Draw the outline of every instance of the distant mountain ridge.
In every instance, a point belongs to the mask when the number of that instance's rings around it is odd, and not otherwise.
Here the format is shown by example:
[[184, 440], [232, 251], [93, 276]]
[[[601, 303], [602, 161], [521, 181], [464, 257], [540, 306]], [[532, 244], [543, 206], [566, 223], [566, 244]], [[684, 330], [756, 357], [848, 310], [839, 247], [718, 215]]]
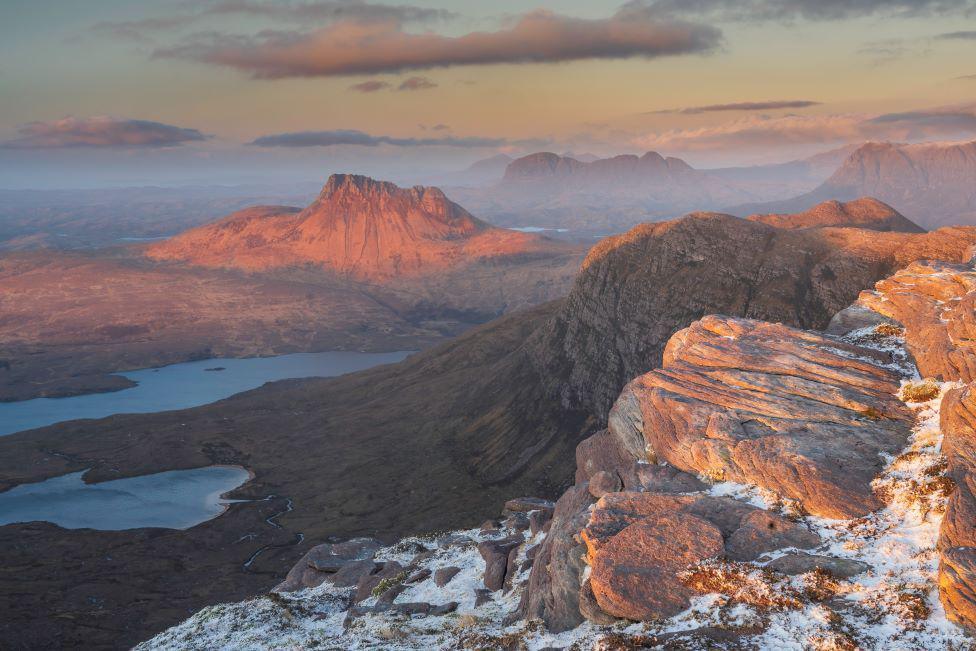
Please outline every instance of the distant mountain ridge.
[[924, 232], [924, 229], [902, 215], [889, 205], [870, 197], [864, 197], [853, 201], [844, 203], [834, 200], [824, 202], [802, 213], [788, 214], [759, 214], [746, 217], [750, 221], [759, 222], [780, 228], [795, 229], [826, 227], [854, 227], [868, 230], [916, 233]]
[[653, 150], [640, 156], [627, 154], [592, 161], [544, 151], [524, 156], [509, 163], [500, 181], [489, 187], [448, 188], [451, 196], [493, 223], [511, 227], [566, 228], [576, 232], [600, 235], [626, 230], [639, 223], [670, 218], [692, 211], [711, 210], [746, 202], [788, 197], [792, 193], [812, 188], [826, 178], [847, 150], [830, 151], [809, 159], [776, 165], [708, 170], [695, 168], [680, 158], [663, 156]]
[[885, 142], [866, 143], [854, 151], [823, 185], [808, 193], [783, 201], [744, 204], [727, 209], [731, 213], [741, 215], [762, 212], [799, 212], [825, 200], [847, 201], [863, 196], [871, 196], [889, 204], [922, 227], [931, 229], [953, 224], [976, 224], [976, 141], [961, 143], [935, 143], [901, 144]]
[[206, 267], [225, 267], [259, 270], [308, 264], [320, 266], [344, 275], [374, 280], [430, 274], [478, 260], [515, 256], [546, 250], [555, 245], [540, 237], [497, 228], [477, 219], [434, 187], [405, 188], [363, 176], [337, 174], [331, 176], [316, 200], [304, 209], [275, 206], [250, 208], [147, 248], [148, 257], [158, 260], [178, 260]]

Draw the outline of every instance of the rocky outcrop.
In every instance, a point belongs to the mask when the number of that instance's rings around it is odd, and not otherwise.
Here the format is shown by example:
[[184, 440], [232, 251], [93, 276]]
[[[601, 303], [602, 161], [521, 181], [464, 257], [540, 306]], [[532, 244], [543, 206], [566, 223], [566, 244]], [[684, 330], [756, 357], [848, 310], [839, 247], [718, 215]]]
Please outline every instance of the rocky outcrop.
[[[860, 315], [875, 314], [892, 322], [902, 335], [921, 375], [946, 381], [959, 382], [964, 385], [945, 394], [941, 407], [942, 451], [945, 456], [951, 492], [940, 530], [939, 547], [941, 554], [939, 573], [940, 595], [949, 617], [972, 631], [976, 631], [976, 382], [976, 272], [971, 265], [942, 262], [917, 262], [877, 283], [874, 289], [862, 292], [852, 312]], [[838, 322], [846, 318], [839, 314]]]
[[906, 344], [923, 376], [955, 381], [972, 382], [976, 377], [976, 292], [976, 273], [970, 265], [941, 262], [917, 262], [877, 283], [874, 290], [862, 292], [857, 303], [906, 327]]
[[877, 352], [844, 344], [817, 334], [756, 321], [710, 316], [675, 334], [665, 350], [663, 368], [638, 377], [625, 388], [612, 413], [610, 432], [635, 453], [644, 453], [650, 462], [664, 461], [681, 470], [725, 480], [759, 485], [800, 502], [809, 512], [828, 517], [857, 517], [881, 507], [869, 484], [882, 468], [881, 454], [892, 454], [904, 447], [910, 427], [911, 414], [896, 398], [901, 376], [885, 367]]
[[940, 531], [939, 547], [941, 552], [939, 575], [940, 594], [948, 616], [971, 631], [976, 631], [976, 385], [970, 383], [964, 387], [948, 392], [942, 401], [941, 424], [944, 435], [943, 449], [948, 467], [947, 475], [956, 485], [950, 497]]
[[373, 560], [377, 550], [383, 546], [380, 542], [371, 538], [360, 538], [338, 543], [328, 543], [315, 546], [304, 555], [288, 574], [283, 582], [274, 588], [278, 592], [291, 592], [316, 587], [327, 581], [335, 585], [345, 587], [357, 585], [363, 577], [374, 575], [382, 567]]
[[[697, 474], [761, 486], [819, 516], [847, 518], [862, 516], [883, 506], [870, 485], [883, 467], [883, 455], [894, 455], [905, 446], [913, 416], [897, 398], [901, 380], [889, 353], [848, 344], [826, 335], [750, 320], [710, 315], [674, 335], [665, 350], [663, 366], [628, 383], [610, 414], [609, 427], [578, 445], [576, 484], [560, 500], [553, 526], [539, 553], [546, 561], [534, 565], [520, 611], [525, 617], [541, 617], [557, 632], [586, 618], [604, 624], [607, 617], [650, 621], [685, 611], [697, 589], [682, 577], [692, 563], [717, 558], [744, 563], [781, 548], [808, 549], [819, 545], [820, 537], [795, 521], [731, 498], [708, 495]], [[849, 577], [866, 569], [862, 564], [829, 557], [795, 555], [779, 563], [783, 574], [823, 571]], [[582, 553], [591, 570], [587, 578], [577, 557]], [[590, 495], [600, 499], [590, 508]]]
[[844, 203], [836, 200], [826, 201], [803, 212], [790, 214], [758, 214], [747, 217], [748, 220], [758, 222], [785, 229], [796, 229], [826, 227], [852, 227], [880, 231], [893, 231], [915, 233], [925, 232], [922, 228], [899, 213], [892, 207], [870, 196]]
[[519, 616], [526, 619], [542, 618], [552, 630], [557, 632], [572, 629], [584, 621], [579, 609], [579, 596], [584, 568], [585, 547], [579, 539], [578, 534], [586, 525], [593, 500], [585, 483], [570, 488], [558, 500], [550, 530], [536, 555], [528, 583], [518, 610]]
[[380, 280], [434, 274], [479, 260], [539, 254], [564, 248], [541, 237], [493, 227], [475, 218], [435, 187], [400, 188], [394, 184], [354, 175], [332, 175], [315, 202], [304, 209], [280, 207], [260, 207], [243, 210], [213, 224], [199, 227], [148, 248], [145, 255], [156, 260], [177, 260], [202, 266], [238, 268], [252, 271], [314, 265], [354, 278]]
[[580, 535], [587, 548], [587, 559], [592, 569], [590, 580], [592, 592], [603, 611], [613, 616], [636, 620], [649, 620], [671, 616], [686, 609], [695, 591], [682, 582], [679, 574], [695, 562], [721, 556], [734, 560], [754, 560], [765, 552], [785, 547], [810, 548], [820, 543], [820, 537], [800, 525], [758, 508], [729, 498], [719, 498], [698, 494], [678, 495], [649, 492], [624, 492], [605, 495], [598, 501]]

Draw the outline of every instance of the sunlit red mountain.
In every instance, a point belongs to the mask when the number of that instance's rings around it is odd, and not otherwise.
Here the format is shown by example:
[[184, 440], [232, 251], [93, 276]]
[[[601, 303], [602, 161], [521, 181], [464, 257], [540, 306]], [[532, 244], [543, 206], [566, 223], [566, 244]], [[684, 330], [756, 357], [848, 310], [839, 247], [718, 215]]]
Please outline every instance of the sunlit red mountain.
[[476, 218], [448, 199], [440, 189], [429, 187], [401, 188], [392, 183], [354, 175], [332, 175], [315, 201], [304, 209], [265, 205], [240, 211], [212, 224], [201, 226], [148, 248], [147, 255], [155, 260], [176, 260], [207, 267], [231, 267], [253, 271], [309, 265], [325, 268], [350, 277], [373, 280], [428, 275], [478, 261], [513, 258], [564, 248], [540, 236], [494, 227]]

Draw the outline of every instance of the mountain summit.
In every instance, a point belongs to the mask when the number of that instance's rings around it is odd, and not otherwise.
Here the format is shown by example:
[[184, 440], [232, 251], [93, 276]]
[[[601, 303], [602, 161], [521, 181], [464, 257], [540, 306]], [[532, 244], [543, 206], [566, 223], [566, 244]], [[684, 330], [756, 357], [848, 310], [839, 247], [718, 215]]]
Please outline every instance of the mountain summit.
[[407, 189], [363, 176], [338, 174], [331, 176], [316, 200], [304, 209], [275, 206], [263, 206], [242, 210], [214, 223], [191, 230], [148, 248], [147, 255], [156, 260], [178, 260], [208, 267], [228, 267], [255, 270], [306, 265], [322, 266], [344, 275], [375, 280], [404, 276], [426, 275], [478, 260], [519, 255], [548, 247], [548, 241], [540, 237], [498, 228], [479, 220], [448, 199], [439, 188], [419, 186]]

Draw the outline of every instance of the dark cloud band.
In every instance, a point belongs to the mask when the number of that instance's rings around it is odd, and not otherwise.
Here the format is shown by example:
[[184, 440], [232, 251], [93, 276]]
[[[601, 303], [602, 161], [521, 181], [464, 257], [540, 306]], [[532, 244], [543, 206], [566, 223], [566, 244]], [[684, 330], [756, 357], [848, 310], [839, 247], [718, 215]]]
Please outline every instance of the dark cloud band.
[[468, 148], [486, 148], [506, 146], [512, 144], [527, 145], [543, 145], [546, 141], [512, 141], [502, 138], [459, 137], [417, 138], [403, 138], [381, 135], [373, 135], [357, 130], [333, 130], [329, 131], [311, 131], [274, 134], [260, 137], [248, 144], [261, 147], [284, 147], [299, 148], [303, 147], [360, 146], [374, 147], [381, 145], [389, 145], [401, 147], [440, 146]]
[[779, 101], [762, 101], [719, 104], [663, 110], [655, 113], [666, 113], [697, 114], [713, 112], [754, 111], [784, 109], [797, 109], [820, 105], [821, 102], [805, 100], [783, 100]]
[[152, 121], [113, 118], [109, 117], [93, 117], [84, 119], [72, 118], [46, 122], [32, 122], [18, 127], [19, 137], [0, 143], [0, 147], [10, 149], [101, 148], [151, 148], [170, 147], [207, 139], [206, 135], [195, 129], [184, 128]]

